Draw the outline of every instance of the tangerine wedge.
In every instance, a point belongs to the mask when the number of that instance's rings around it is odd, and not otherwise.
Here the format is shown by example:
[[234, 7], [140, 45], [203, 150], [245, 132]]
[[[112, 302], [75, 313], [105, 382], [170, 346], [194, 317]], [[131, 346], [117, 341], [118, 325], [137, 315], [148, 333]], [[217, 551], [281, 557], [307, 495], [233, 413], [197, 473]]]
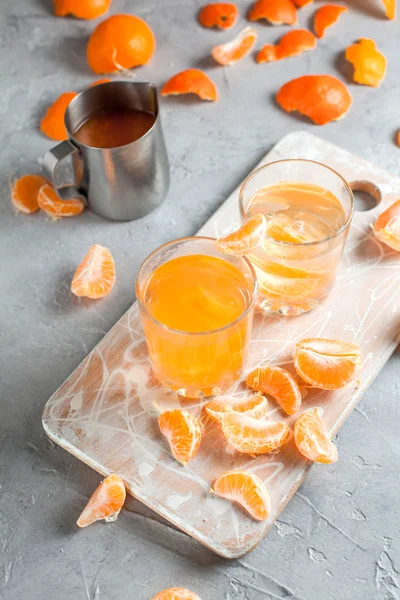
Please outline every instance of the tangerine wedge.
[[236, 502], [242, 506], [255, 520], [262, 521], [268, 518], [271, 513], [271, 501], [266, 486], [256, 475], [246, 471], [230, 471], [219, 477], [214, 483], [211, 491], [220, 497]]
[[358, 43], [353, 44], [346, 49], [345, 56], [348, 61], [353, 64], [354, 68], [353, 80], [360, 84], [366, 85], [378, 88], [385, 75], [387, 63], [385, 56], [378, 50], [374, 41], [370, 39], [361, 38]]
[[395, 19], [396, 13], [396, 0], [382, 0], [387, 18], [392, 20]]
[[35, 212], [39, 209], [38, 196], [39, 191], [43, 185], [47, 183], [43, 177], [39, 175], [25, 175], [13, 182], [11, 189], [11, 199], [14, 206], [17, 210], [26, 214], [31, 214]]
[[201, 600], [198, 595], [188, 589], [179, 587], [169, 588], [164, 590], [155, 595], [152, 600]]
[[319, 410], [314, 408], [303, 412], [296, 421], [294, 427], [294, 440], [297, 448], [304, 457], [314, 462], [325, 464], [331, 464], [337, 461], [338, 457], [337, 447], [330, 439], [329, 434], [319, 414]]
[[227, 66], [232, 64], [242, 59], [251, 52], [252, 48], [253, 48], [257, 38], [257, 33], [252, 27], [245, 27], [232, 41], [213, 47], [211, 53], [215, 61], [222, 65]]
[[49, 107], [40, 123], [40, 130], [48, 137], [56, 141], [63, 141], [67, 139], [68, 135], [64, 120], [65, 118], [65, 113], [70, 103], [78, 94], [74, 92], [65, 92]]
[[352, 103], [352, 98], [346, 86], [338, 79], [329, 75], [306, 75], [288, 82], [281, 87], [277, 95], [276, 99], [281, 108], [287, 112], [297, 111], [309, 118], [318, 125], [323, 125], [327, 123], [344, 117], [348, 111]]
[[111, 252], [106, 248], [98, 244], [91, 246], [88, 252], [76, 270], [71, 283], [71, 292], [77, 296], [83, 296], [92, 299], [96, 299], [101, 298], [109, 294], [113, 287], [116, 279], [115, 270], [115, 264]]
[[167, 439], [170, 446], [171, 452], [175, 459], [183, 464], [185, 464], [195, 456], [200, 445], [202, 432], [199, 421], [187, 411], [176, 409], [171, 411], [166, 411], [160, 414], [158, 418], [158, 422], [161, 432]]
[[173, 76], [166, 82], [162, 88], [161, 93], [162, 96], [187, 94], [191, 93], [196, 95], [203, 100], [212, 101], [217, 101], [218, 97], [217, 89], [215, 84], [207, 74], [198, 69], [187, 69]]
[[350, 382], [354, 375], [357, 365], [361, 362], [359, 346], [352, 343], [322, 338], [308, 338], [297, 343], [294, 355], [294, 365], [301, 378], [312, 386], [321, 389], [338, 389], [343, 387]]
[[336, 5], [324, 5], [317, 10], [314, 16], [314, 30], [316, 35], [320, 38], [324, 37], [326, 29], [336, 23], [339, 18], [340, 14], [349, 10], [345, 7]]
[[293, 376], [286, 370], [277, 366], [266, 366], [257, 368], [247, 376], [246, 381], [247, 385], [253, 389], [272, 396], [279, 404], [286, 414], [292, 415], [300, 408], [302, 399], [301, 392], [297, 383]]
[[228, 29], [235, 25], [238, 15], [238, 10], [235, 4], [231, 3], [213, 3], [204, 6], [199, 13], [199, 22], [203, 27], [210, 28]]
[[256, 216], [250, 217], [242, 227], [225, 237], [217, 240], [216, 243], [220, 250], [227, 254], [242, 255], [249, 254], [257, 248], [265, 236], [267, 226], [267, 222], [265, 216], [261, 214], [257, 214]]
[[233, 401], [225, 397], [216, 398], [205, 405], [205, 409], [208, 415], [213, 419], [220, 423], [224, 414], [232, 412], [243, 413], [257, 419], [265, 415], [268, 409], [268, 403], [266, 398], [260, 394], [256, 394], [244, 400], [237, 400]]
[[290, 430], [287, 424], [283, 422], [277, 422], [261, 421], [244, 414], [235, 412], [223, 414], [221, 420], [222, 430], [228, 442], [237, 450], [241, 453], [255, 455], [264, 454], [280, 450], [289, 439]]
[[108, 522], [115, 521], [125, 501], [126, 495], [126, 490], [122, 480], [117, 474], [111, 474], [103, 480], [92, 495], [77, 521], [77, 525], [82, 528], [86, 527], [96, 521], [101, 520], [105, 520]]
[[72, 15], [78, 18], [88, 20], [94, 19], [106, 13], [109, 9], [111, 4], [111, 0], [53, 0], [54, 6], [54, 12], [55, 16], [63, 17], [68, 15]]
[[121, 70], [131, 69], [148, 63], [154, 53], [156, 45], [154, 34], [148, 24], [137, 16], [126, 14], [118, 14], [107, 18], [99, 24], [91, 34], [87, 48], [87, 58], [90, 68], [98, 74], [115, 72]]
[[66, 201], [62, 200], [51, 185], [46, 182], [40, 189], [37, 198], [39, 208], [54, 219], [76, 216], [82, 212], [85, 208], [83, 203], [79, 198]]
[[397, 200], [379, 216], [376, 222], [372, 226], [375, 236], [382, 242], [391, 248], [397, 251], [400, 251], [400, 200]]
[[254, 21], [264, 19], [273, 25], [292, 25], [296, 23], [297, 19], [297, 12], [295, 4], [290, 0], [257, 0], [250, 10], [248, 16], [249, 21]]
[[257, 55], [256, 60], [258, 63], [271, 62], [297, 56], [316, 47], [316, 37], [310, 31], [302, 29], [298, 29], [289, 32], [282, 36], [277, 45], [265, 44]]

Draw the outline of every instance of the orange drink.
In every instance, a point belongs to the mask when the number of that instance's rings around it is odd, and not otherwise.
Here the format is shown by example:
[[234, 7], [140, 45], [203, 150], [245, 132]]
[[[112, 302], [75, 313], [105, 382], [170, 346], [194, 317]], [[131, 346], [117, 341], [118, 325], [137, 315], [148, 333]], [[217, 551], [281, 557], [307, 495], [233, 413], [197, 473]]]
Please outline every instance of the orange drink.
[[259, 285], [259, 305], [264, 311], [290, 316], [297, 315], [315, 308], [326, 299], [333, 285], [353, 213], [353, 197], [350, 187], [342, 177], [331, 169], [319, 163], [303, 160], [286, 160], [273, 163], [260, 168], [250, 175], [243, 185], [240, 194], [240, 208], [243, 221], [256, 214], [264, 214], [267, 220], [266, 236], [260, 246], [249, 255], [257, 274]]
[[253, 310], [257, 293], [257, 280], [253, 269], [247, 258], [225, 255], [220, 252], [212, 239], [198, 237], [182, 239], [166, 244], [151, 254], [142, 265], [137, 279], [136, 290], [150, 358], [155, 375], [162, 384], [188, 397], [218, 394], [226, 390], [240, 377], [244, 363], [252, 322]]

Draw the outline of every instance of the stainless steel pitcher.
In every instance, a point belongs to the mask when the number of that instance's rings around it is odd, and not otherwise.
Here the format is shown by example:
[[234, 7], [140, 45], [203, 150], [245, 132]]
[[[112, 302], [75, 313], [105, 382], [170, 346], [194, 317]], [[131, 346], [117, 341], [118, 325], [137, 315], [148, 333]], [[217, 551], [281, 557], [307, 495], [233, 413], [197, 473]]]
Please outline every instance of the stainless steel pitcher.
[[[64, 200], [80, 197], [90, 209], [101, 217], [118, 221], [127, 221], [140, 218], [157, 208], [166, 197], [169, 186], [169, 163], [160, 119], [157, 92], [154, 85], [144, 82], [118, 81], [97, 85], [82, 92], [72, 100], [66, 111], [65, 122], [69, 139], [57, 145], [44, 156], [45, 175], [51, 181], [59, 196]], [[73, 133], [91, 116], [97, 111], [117, 108], [139, 110], [153, 113], [156, 117], [153, 126], [140, 138], [126, 145], [108, 149], [104, 149], [87, 146], [74, 139]], [[68, 157], [72, 160], [72, 173], [68, 168], [68, 181], [61, 162]]]

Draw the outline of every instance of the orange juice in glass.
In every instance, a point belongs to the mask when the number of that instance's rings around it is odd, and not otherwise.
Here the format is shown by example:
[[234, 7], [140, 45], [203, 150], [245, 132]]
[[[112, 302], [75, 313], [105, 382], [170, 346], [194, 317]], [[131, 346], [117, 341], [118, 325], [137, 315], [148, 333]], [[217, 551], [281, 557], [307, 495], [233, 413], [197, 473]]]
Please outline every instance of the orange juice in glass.
[[259, 305], [266, 313], [276, 313], [286, 316], [295, 316], [316, 308], [325, 300], [333, 286], [337, 269], [347, 236], [354, 209], [353, 194], [347, 182], [331, 168], [313, 161], [294, 159], [274, 162], [255, 170], [246, 180], [241, 188], [239, 201], [242, 220], [260, 213], [266, 216], [267, 222], [266, 235], [260, 246], [248, 256], [256, 271], [259, 284]]
[[136, 291], [150, 359], [157, 379], [164, 385], [188, 397], [198, 397], [222, 393], [231, 387], [241, 376], [252, 326], [253, 311], [257, 295], [257, 279], [252, 265], [246, 258], [226, 255], [219, 251], [213, 239], [201, 237], [179, 239], [166, 244], [151, 254], [142, 265], [137, 278]]

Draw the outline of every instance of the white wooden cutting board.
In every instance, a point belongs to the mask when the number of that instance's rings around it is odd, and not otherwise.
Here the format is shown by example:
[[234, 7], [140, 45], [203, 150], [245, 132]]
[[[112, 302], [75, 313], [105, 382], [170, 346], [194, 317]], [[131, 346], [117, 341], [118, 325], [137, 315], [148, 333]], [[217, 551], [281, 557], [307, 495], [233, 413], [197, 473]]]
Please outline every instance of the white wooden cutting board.
[[[43, 411], [43, 424], [48, 437], [102, 474], [117, 473], [123, 478], [130, 493], [172, 523], [222, 556], [232, 559], [245, 554], [259, 542], [300, 485], [310, 465], [290, 445], [280, 453], [253, 458], [239, 455], [227, 445], [216, 425], [208, 426], [198, 456], [184, 468], [173, 459], [158, 429], [154, 403], [166, 408], [183, 406], [199, 415], [202, 403], [184, 400], [159, 385], [152, 375], [136, 303], [135, 303], [48, 401]], [[291, 319], [256, 316], [247, 370], [264, 361], [283, 365], [292, 370], [291, 358], [296, 341], [305, 337], [319, 336], [337, 338], [357, 343], [362, 347], [363, 363], [357, 375], [358, 383], [334, 392], [312, 390], [302, 404], [306, 407], [317, 406], [323, 408], [323, 418], [332, 434], [339, 429], [396, 347], [400, 328], [400, 254], [381, 244], [373, 237], [370, 225], [380, 212], [400, 197], [400, 179], [368, 162], [305, 132], [298, 131], [286, 136], [265, 156], [260, 165], [282, 158], [304, 158], [318, 160], [335, 169], [350, 182], [365, 181], [374, 184], [383, 198], [375, 210], [355, 213], [336, 284], [327, 302], [316, 311]], [[217, 476], [233, 468], [244, 468], [256, 473], [266, 483], [272, 498], [274, 515], [266, 523], [255, 522], [236, 506], [208, 494], [210, 485]], [[198, 234], [218, 237], [234, 229], [239, 222], [237, 188]], [[271, 401], [270, 418], [285, 418]]]

